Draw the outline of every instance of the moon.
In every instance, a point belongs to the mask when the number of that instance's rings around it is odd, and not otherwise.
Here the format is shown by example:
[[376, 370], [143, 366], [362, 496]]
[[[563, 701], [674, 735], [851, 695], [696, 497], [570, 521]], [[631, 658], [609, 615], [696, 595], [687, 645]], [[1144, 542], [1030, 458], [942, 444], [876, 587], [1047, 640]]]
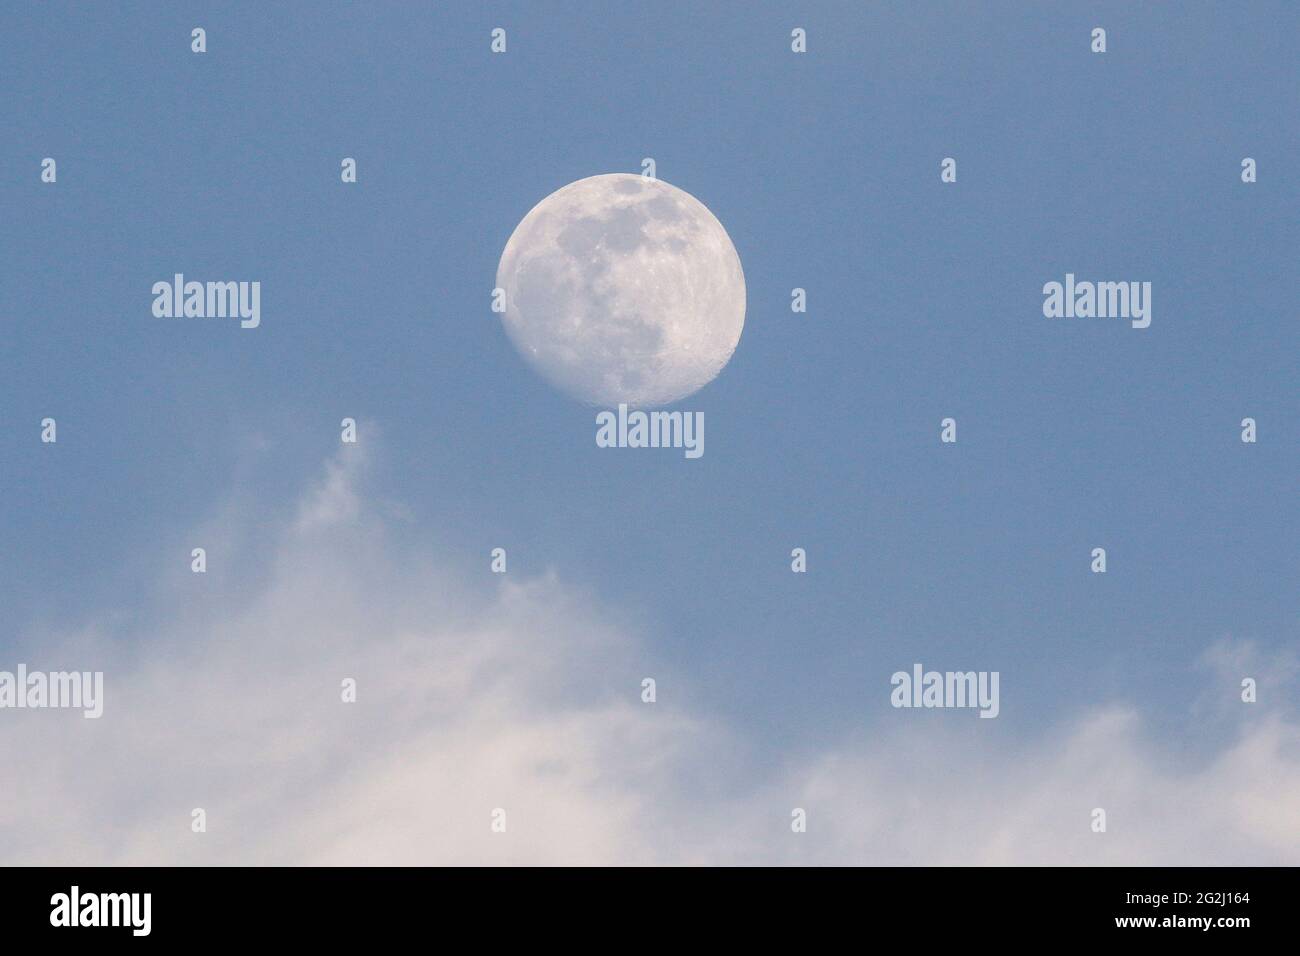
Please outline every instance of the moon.
[[621, 172], [584, 178], [554, 191], [527, 213], [508, 240], [499, 262], [496, 285], [506, 293], [503, 324], [515, 348], [546, 380], [573, 397], [593, 405], [657, 406], [677, 402], [711, 382], [731, 359], [743, 329], [746, 301], [744, 277], [739, 257], [723, 226], [703, 204], [686, 192], [660, 180]]

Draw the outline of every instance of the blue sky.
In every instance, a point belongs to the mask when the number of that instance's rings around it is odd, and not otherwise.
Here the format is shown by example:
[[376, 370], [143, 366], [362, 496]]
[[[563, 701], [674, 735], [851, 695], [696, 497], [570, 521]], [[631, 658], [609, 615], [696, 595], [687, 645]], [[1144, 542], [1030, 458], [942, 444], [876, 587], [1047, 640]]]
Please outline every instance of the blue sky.
[[[756, 762], [773, 764], [900, 719], [888, 705], [888, 675], [911, 664], [1002, 672], [1002, 717], [980, 731], [1017, 740], [1110, 701], [1128, 701], [1173, 750], [1202, 746], [1188, 703], [1208, 693], [1198, 656], [1223, 638], [1252, 642], [1267, 658], [1297, 643], [1296, 185], [1297, 7], [1255, 4], [708, 4], [264, 5], [43, 6], [4, 13], [0, 204], [6, 225], [0, 401], [7, 435], [0, 458], [0, 655], [34, 657], [34, 634], [96, 625], [121, 646], [139, 645], [178, 599], [166, 577], [187, 564], [193, 533], [234, 500], [249, 527], [237, 554], [210, 553], [210, 580], [255, 583], [273, 522], [338, 449], [338, 420], [355, 416], [375, 454], [369, 480], [401, 546], [431, 551], [462, 574], [466, 590], [492, 593], [488, 550], [507, 547], [512, 577], [554, 573], [590, 593], [641, 642], [645, 661], [680, 676], [679, 701], [748, 735]], [[728, 230], [744, 265], [749, 305], [739, 349], [718, 379], [682, 404], [707, 419], [706, 455], [598, 450], [592, 412], [549, 387], [516, 356], [489, 305], [499, 253], [522, 215], [559, 186], [590, 175], [637, 170], [648, 155], [662, 178], [702, 200]], [[262, 327], [152, 317], [150, 287], [173, 275], [262, 282]], [[1153, 324], [1043, 318], [1041, 286], [1065, 276], [1153, 283]], [[489, 30], [507, 28], [508, 54], [489, 54]], [[809, 574], [790, 573], [790, 548], [808, 549]], [[940, 444], [939, 420], [957, 418], [959, 443]], [[38, 442], [43, 417], [58, 419], [58, 445]], [[1107, 28], [1109, 52], [1089, 53], [1091, 27]], [[1107, 548], [1108, 574], [1089, 573], [1091, 548]], [[358, 159], [358, 184], [338, 181], [343, 156]], [[808, 54], [789, 52], [792, 27], [808, 29]], [[189, 52], [191, 27], [207, 28], [208, 53]], [[57, 158], [58, 184], [38, 181], [44, 156]], [[1239, 441], [1244, 416], [1258, 420], [1258, 444]], [[957, 158], [958, 183], [940, 183], [939, 163]], [[794, 286], [808, 289], [808, 313], [789, 310]], [[1258, 183], [1239, 181], [1245, 156], [1258, 161]]]

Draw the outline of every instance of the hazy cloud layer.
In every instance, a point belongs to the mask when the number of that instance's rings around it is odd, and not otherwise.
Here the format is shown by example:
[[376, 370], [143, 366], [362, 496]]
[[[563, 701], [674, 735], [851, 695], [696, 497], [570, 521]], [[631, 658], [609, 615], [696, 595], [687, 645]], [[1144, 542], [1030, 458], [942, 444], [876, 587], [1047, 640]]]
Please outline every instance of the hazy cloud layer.
[[[30, 667], [104, 669], [105, 716], [91, 721], [72, 711], [0, 711], [0, 756], [6, 769], [6, 798], [0, 802], [0, 862], [114, 864], [725, 863], [1044, 863], [1221, 864], [1300, 863], [1300, 727], [1271, 691], [1256, 704], [1194, 708], [1229, 743], [1196, 764], [1146, 733], [1138, 707], [1111, 707], [1027, 740], [981, 736], [988, 721], [939, 722], [900, 712], [886, 730], [865, 727], [861, 738], [831, 741], [818, 756], [791, 755], [784, 773], [760, 775], [744, 765], [746, 741], [700, 707], [640, 703], [640, 677], [668, 679], [646, 644], [620, 631], [596, 600], [558, 577], [494, 576], [495, 593], [396, 545], [366, 498], [358, 449], [347, 448], [286, 516], [263, 574], [237, 585], [191, 574], [162, 583], [170, 605], [147, 633], [123, 634], [121, 622], [38, 640], [24, 659]], [[1262, 665], [1250, 645], [1225, 643], [1207, 651], [1206, 663], [1230, 694], [1242, 666], [1293, 680], [1294, 662]], [[490, 833], [490, 813], [499, 806], [507, 811], [507, 833]], [[357, 679], [358, 703], [340, 702], [340, 681]], [[1093, 807], [1106, 808], [1108, 833], [1089, 831]], [[190, 810], [207, 810], [208, 833], [191, 833]], [[808, 833], [789, 830], [793, 807], [808, 811]]]

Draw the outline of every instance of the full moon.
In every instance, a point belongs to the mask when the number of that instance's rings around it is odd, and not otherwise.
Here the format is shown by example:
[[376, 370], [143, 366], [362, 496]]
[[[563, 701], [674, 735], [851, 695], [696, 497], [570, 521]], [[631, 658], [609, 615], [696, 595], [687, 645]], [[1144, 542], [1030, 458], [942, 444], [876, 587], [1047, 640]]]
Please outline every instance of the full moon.
[[547, 381], [580, 400], [597, 405], [657, 406], [676, 402], [711, 382], [728, 362], [740, 339], [747, 301], [740, 258], [722, 225], [699, 200], [672, 185], [636, 174], [606, 174], [575, 181], [546, 197], [523, 218], [506, 244], [497, 269], [497, 286], [505, 292], [504, 326], [515, 348]]

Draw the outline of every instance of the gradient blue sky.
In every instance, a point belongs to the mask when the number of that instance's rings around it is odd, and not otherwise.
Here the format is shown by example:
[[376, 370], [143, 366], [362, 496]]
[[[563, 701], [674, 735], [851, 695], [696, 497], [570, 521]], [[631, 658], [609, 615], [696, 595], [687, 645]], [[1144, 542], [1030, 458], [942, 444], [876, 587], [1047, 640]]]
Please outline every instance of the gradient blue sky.
[[[0, 654], [11, 659], [42, 629], [96, 623], [128, 645], [170, 596], [156, 582], [188, 560], [192, 530], [233, 494], [252, 516], [282, 508], [338, 447], [338, 420], [352, 415], [380, 450], [373, 480], [407, 542], [432, 548], [489, 590], [488, 550], [506, 546], [512, 575], [556, 570], [618, 610], [657, 662], [688, 679], [691, 704], [748, 730], [767, 760], [900, 715], [888, 708], [888, 675], [911, 664], [1002, 672], [1002, 716], [987, 733], [1022, 733], [1112, 698], [1135, 702], [1170, 743], [1196, 745], [1186, 706], [1206, 689], [1196, 655], [1226, 636], [1278, 651], [1297, 644], [1297, 145], [1296, 4], [718, 4], [246, 5], [37, 5], [5, 9], [0, 37], [0, 210], [4, 224], [0, 596]], [[549, 192], [587, 175], [638, 170], [643, 156], [720, 218], [740, 253], [749, 290], [746, 328], [730, 366], [684, 407], [706, 414], [706, 455], [598, 450], [592, 412], [546, 386], [514, 353], [489, 305], [499, 253], [519, 219]], [[150, 286], [172, 276], [262, 281], [262, 327], [152, 317]], [[1116, 320], [1045, 320], [1040, 287], [1064, 276], [1153, 283], [1153, 325], [1142, 332]], [[210, 553], [210, 579], [258, 574], [256, 539], [234, 560]], [[492, 27], [509, 30], [508, 55], [488, 53]], [[939, 444], [942, 417], [959, 420], [958, 445]], [[809, 54], [789, 52], [791, 27], [809, 30]], [[38, 182], [42, 157], [58, 159], [58, 185]], [[58, 419], [58, 445], [38, 442], [42, 417]], [[1088, 573], [1092, 547], [1108, 549], [1109, 573]], [[1089, 53], [1091, 27], [1108, 29], [1109, 53]], [[358, 159], [359, 183], [339, 183], [341, 157]], [[809, 574], [789, 572], [793, 546], [809, 550]], [[942, 157], [958, 159], [958, 184], [939, 183]], [[1239, 442], [1242, 417], [1259, 421], [1258, 445]], [[208, 54], [189, 52], [190, 28], [207, 29]], [[1259, 183], [1239, 182], [1243, 156], [1258, 160]], [[789, 311], [793, 286], [808, 289], [808, 314]]]

